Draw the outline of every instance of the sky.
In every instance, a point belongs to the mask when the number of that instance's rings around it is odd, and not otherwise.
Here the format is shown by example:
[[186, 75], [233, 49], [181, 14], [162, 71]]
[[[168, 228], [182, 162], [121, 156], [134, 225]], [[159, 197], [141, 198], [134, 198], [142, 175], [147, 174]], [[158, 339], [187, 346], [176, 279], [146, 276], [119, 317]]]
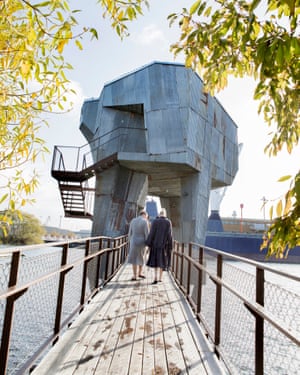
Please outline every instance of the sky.
[[[100, 7], [95, 5], [96, 0], [87, 0], [83, 2], [71, 0], [76, 6], [85, 8], [78, 17], [81, 25], [91, 25], [97, 28], [100, 39], [91, 41], [89, 36], [83, 40], [84, 50], [80, 51], [73, 46], [67, 47], [66, 58], [74, 67], [67, 75], [78, 95], [71, 97], [75, 108], [67, 114], [51, 115], [48, 119], [50, 126], [41, 130], [40, 135], [46, 142], [50, 152], [43, 161], [38, 161], [34, 167], [40, 175], [40, 186], [33, 196], [37, 202], [31, 206], [26, 206], [24, 210], [38, 217], [42, 224], [59, 227], [73, 231], [91, 228], [91, 220], [72, 219], [65, 218], [57, 181], [51, 177], [52, 154], [54, 145], [82, 146], [87, 142], [79, 130], [80, 110], [84, 99], [99, 97], [104, 84], [153, 61], [184, 63], [181, 57], [175, 59], [168, 47], [177, 40], [179, 33], [176, 27], [169, 28], [167, 15], [176, 11], [180, 11], [183, 5], [187, 7], [193, 2], [176, 0], [162, 2], [158, 0], [150, 0], [150, 11], [145, 10], [145, 15], [129, 25], [130, 37], [122, 41], [111, 28], [108, 21], [102, 19]], [[244, 218], [268, 218], [269, 207], [287, 190], [288, 184], [276, 182], [281, 176], [290, 174], [294, 175], [299, 168], [300, 148], [294, 149], [293, 155], [283, 152], [275, 158], [270, 158], [264, 154], [264, 148], [270, 139], [268, 135], [269, 129], [257, 112], [258, 103], [253, 100], [254, 82], [249, 78], [231, 79], [227, 88], [216, 95], [225, 109], [238, 126], [238, 141], [243, 144], [239, 159], [239, 170], [231, 186], [227, 188], [220, 206], [220, 216], [232, 217], [235, 212], [238, 217], [242, 214]], [[262, 209], [263, 198], [267, 201], [265, 209]], [[240, 207], [243, 203], [242, 213]]]

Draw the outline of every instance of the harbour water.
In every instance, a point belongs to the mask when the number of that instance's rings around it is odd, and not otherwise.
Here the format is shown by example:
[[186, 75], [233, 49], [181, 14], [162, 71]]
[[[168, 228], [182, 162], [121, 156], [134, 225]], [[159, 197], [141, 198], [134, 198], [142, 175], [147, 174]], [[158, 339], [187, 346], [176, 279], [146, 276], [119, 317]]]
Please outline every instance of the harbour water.
[[[292, 280], [287, 278], [281, 277], [279, 275], [270, 273], [266, 273], [266, 280], [272, 283], [283, 287], [300, 296], [300, 283], [296, 283]], [[300, 264], [276, 263], [271, 263], [271, 262], [267, 264], [270, 268], [281, 271], [288, 274], [294, 275], [298, 277], [300, 276]], [[246, 263], [238, 262], [234, 262], [235, 266], [249, 273], [253, 273], [254, 272], [253, 268]]]

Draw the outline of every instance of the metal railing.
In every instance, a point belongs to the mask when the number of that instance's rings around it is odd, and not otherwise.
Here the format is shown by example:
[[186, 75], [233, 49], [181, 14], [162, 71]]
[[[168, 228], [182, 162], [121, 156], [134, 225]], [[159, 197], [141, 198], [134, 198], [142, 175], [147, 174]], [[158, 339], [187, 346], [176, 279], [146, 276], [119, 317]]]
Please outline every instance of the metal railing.
[[[300, 319], [299, 315], [300, 307], [300, 295], [291, 290], [273, 283], [278, 279], [295, 283], [299, 288], [300, 277], [288, 274], [263, 264], [193, 243], [185, 244], [175, 242], [172, 258], [172, 273], [176, 282], [186, 298], [209, 339], [214, 347], [215, 352], [224, 362], [231, 374], [254, 374], [258, 375], [267, 374], [296, 374], [300, 367]], [[245, 266], [254, 270], [242, 270]]]
[[[296, 292], [294, 286], [299, 287], [300, 277], [287, 274], [263, 264], [193, 243], [182, 244], [175, 241], [172, 256], [171, 273], [185, 296], [216, 353], [226, 366], [230, 374], [248, 375], [253, 374], [297, 374], [300, 366], [299, 348], [300, 316], [300, 290]], [[6, 251], [7, 258], [0, 256], [0, 325], [2, 332], [0, 355], [0, 374], [23, 374], [29, 371], [58, 339], [91, 299], [116, 273], [125, 260], [128, 252], [127, 236], [116, 238], [102, 237], [21, 247]], [[292, 282], [294, 288], [287, 288], [272, 282], [278, 278]]]
[[[76, 315], [81, 312], [89, 301], [116, 273], [125, 260], [128, 252], [127, 235], [118, 238], [102, 237], [95, 237], [80, 240], [29, 246], [4, 250], [7, 258], [5, 261], [2, 250], [0, 268], [9, 271], [1, 273], [1, 283], [7, 286], [1, 285], [0, 296], [0, 308], [2, 328], [2, 333], [0, 353], [0, 375], [7, 374], [11, 345], [17, 342], [18, 336], [17, 328], [14, 323], [16, 319], [27, 325], [30, 335], [38, 332], [37, 324], [41, 329], [48, 325], [47, 332], [42, 332], [41, 337], [36, 338], [38, 345], [34, 344], [24, 358], [18, 358], [13, 371], [18, 374], [24, 374], [43, 353], [47, 349], [56, 342], [63, 331], [72, 321]], [[45, 266], [41, 271], [41, 257], [47, 259]], [[22, 315], [22, 310], [26, 304], [30, 307]], [[41, 256], [31, 256], [36, 251], [41, 252]], [[73, 299], [72, 303], [67, 303], [71, 295]], [[19, 349], [17, 343], [14, 348], [17, 353]], [[33, 309], [35, 314], [30, 317]], [[16, 331], [12, 337], [12, 330]], [[55, 261], [52, 255], [55, 252]], [[17, 315], [15, 320], [13, 315]]]
[[126, 127], [119, 127], [104, 134], [90, 142], [79, 147], [73, 146], [59, 146], [57, 144], [54, 148], [52, 163], [52, 171], [69, 171], [80, 172], [93, 165], [97, 162], [121, 151], [130, 152], [146, 152], [146, 128]]

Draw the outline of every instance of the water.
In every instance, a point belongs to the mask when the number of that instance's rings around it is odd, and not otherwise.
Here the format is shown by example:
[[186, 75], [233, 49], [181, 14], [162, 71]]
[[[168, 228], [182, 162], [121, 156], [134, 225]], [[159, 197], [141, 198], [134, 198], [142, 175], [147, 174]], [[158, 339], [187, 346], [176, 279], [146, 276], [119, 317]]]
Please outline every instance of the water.
[[[300, 295], [300, 283], [296, 283], [296, 282], [290, 279], [283, 277], [279, 275], [268, 272], [266, 272], [265, 276], [267, 281], [287, 289], [294, 293]], [[268, 262], [267, 266], [275, 270], [281, 271], [298, 277], [300, 276], [300, 264], [270, 263]], [[233, 264], [237, 267], [249, 273], [254, 274], [254, 267], [246, 263], [240, 262], [227, 262]]]
[[[53, 332], [55, 318], [56, 304], [56, 299], [59, 282], [59, 276], [57, 275], [50, 279], [46, 279], [40, 283], [29, 288], [29, 290], [16, 301], [12, 331], [7, 375], [15, 374], [21, 366], [24, 363], [34, 354], [36, 350]], [[61, 258], [61, 249], [56, 247], [49, 247], [24, 252], [20, 260], [20, 271], [18, 277], [18, 285], [22, 285], [34, 280], [48, 273], [56, 271], [60, 268]], [[62, 322], [69, 316], [78, 304], [80, 300], [81, 286], [82, 265], [74, 267], [66, 276], [65, 292], [63, 304], [62, 318]], [[9, 278], [10, 262], [10, 257], [2, 256], [0, 259], [0, 291], [6, 290]], [[69, 257], [71, 263], [83, 256], [84, 250], [76, 248], [69, 251]], [[2, 328], [5, 308], [5, 301], [0, 299], [0, 326]]]
[[[222, 303], [222, 346], [231, 363], [237, 368], [239, 375], [250, 375], [254, 374], [255, 318], [238, 299], [223, 290]], [[280, 325], [299, 338], [300, 326], [300, 283], [265, 270], [265, 282], [264, 293], [265, 309], [268, 315]], [[283, 334], [274, 328], [271, 322], [265, 319], [264, 326], [264, 375], [300, 375], [300, 348]], [[223, 273], [224, 279], [250, 301], [254, 303], [256, 298], [255, 275], [255, 268], [249, 264], [240, 262], [225, 262]], [[300, 273], [300, 265], [272, 263], [268, 262], [267, 267], [299, 277]]]

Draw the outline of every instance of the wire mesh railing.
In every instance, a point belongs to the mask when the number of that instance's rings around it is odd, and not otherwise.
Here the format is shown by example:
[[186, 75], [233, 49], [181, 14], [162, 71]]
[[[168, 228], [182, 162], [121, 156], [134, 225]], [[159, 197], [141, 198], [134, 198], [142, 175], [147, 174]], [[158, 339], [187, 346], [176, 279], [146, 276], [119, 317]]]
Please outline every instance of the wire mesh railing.
[[0, 257], [0, 327], [2, 331], [0, 355], [0, 375], [25, 374], [38, 360], [58, 339], [68, 326], [83, 309], [90, 299], [113, 277], [125, 260], [127, 255], [127, 235], [118, 238], [98, 237], [80, 240], [22, 247], [5, 250], [5, 256]]
[[[172, 274], [191, 306], [218, 356], [226, 365], [230, 374], [274, 374], [279, 375], [299, 373], [300, 363], [299, 337], [300, 327], [300, 278], [271, 268], [265, 265], [196, 244], [180, 244], [175, 242], [172, 258]], [[112, 278], [126, 258], [128, 245], [126, 236], [115, 239], [103, 237], [18, 248], [7, 251], [7, 257], [0, 257], [0, 326], [2, 330], [0, 368], [0, 375], [25, 374], [51, 346], [55, 343], [92, 297], [106, 283]], [[285, 285], [285, 280], [289, 280], [292, 284], [288, 289]]]
[[[216, 354], [223, 360], [231, 374], [247, 375], [254, 374], [269, 374], [284, 375], [299, 374], [300, 364], [300, 277], [282, 272], [260, 263], [192, 243], [188, 244], [175, 243], [172, 260], [172, 272], [175, 279], [194, 311], [207, 336], [214, 346]], [[288, 279], [289, 287], [285, 285]]]

